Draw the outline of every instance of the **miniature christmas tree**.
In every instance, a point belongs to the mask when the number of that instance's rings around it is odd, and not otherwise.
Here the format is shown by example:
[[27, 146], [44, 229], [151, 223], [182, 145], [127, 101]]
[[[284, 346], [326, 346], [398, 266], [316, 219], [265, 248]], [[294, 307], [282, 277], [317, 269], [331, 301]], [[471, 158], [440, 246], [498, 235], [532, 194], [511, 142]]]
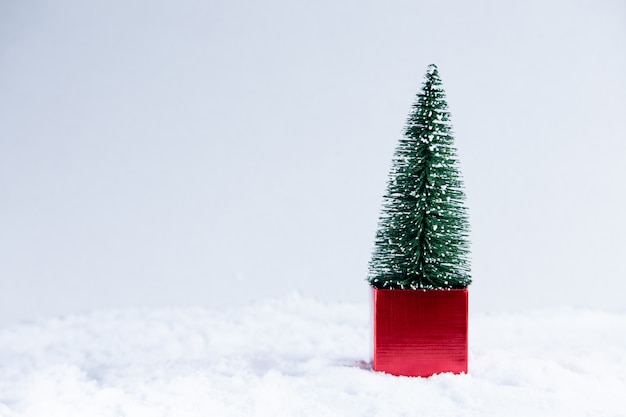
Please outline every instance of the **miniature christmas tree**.
[[465, 288], [471, 283], [469, 259], [469, 227], [462, 180], [460, 176], [450, 121], [450, 115], [436, 65], [430, 65], [420, 92], [409, 116], [403, 137], [398, 146], [394, 157], [375, 242], [375, 247], [369, 268], [368, 280], [373, 287], [393, 289], [440, 289]]

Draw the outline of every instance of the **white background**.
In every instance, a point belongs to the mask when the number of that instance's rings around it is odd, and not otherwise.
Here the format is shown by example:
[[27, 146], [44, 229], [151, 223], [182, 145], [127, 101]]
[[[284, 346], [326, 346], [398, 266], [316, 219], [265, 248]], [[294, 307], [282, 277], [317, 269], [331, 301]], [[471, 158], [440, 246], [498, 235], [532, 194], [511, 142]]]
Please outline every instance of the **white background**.
[[470, 309], [481, 312], [540, 308], [563, 305], [624, 311], [626, 232], [624, 214], [626, 179], [624, 117], [626, 110], [626, 4], [622, 1], [355, 1], [114, 1], [101, 2], [25, 0], [18, 2], [0, 1], [0, 324], [53, 315], [115, 307], [193, 305], [221, 308], [294, 291], [320, 300], [360, 302], [368, 299], [366, 272], [391, 158], [428, 63], [437, 63], [448, 97], [471, 216], [473, 273]]

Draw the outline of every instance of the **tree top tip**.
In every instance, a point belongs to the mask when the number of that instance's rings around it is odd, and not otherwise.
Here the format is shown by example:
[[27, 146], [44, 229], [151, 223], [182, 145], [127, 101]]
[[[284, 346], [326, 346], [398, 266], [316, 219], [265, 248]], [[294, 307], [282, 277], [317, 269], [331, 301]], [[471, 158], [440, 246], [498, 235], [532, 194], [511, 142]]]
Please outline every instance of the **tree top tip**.
[[434, 64], [430, 64], [427, 69], [427, 73], [429, 74], [433, 74], [433, 73], [437, 72], [437, 66]]

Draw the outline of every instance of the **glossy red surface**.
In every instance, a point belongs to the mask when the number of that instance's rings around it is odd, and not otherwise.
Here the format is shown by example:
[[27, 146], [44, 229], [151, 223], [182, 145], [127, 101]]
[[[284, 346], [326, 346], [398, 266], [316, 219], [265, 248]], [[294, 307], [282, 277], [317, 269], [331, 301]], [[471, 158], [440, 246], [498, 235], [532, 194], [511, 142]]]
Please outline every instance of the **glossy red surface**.
[[427, 377], [442, 372], [467, 373], [468, 353], [468, 290], [389, 290], [373, 289], [374, 321], [374, 348], [373, 369], [396, 375]]

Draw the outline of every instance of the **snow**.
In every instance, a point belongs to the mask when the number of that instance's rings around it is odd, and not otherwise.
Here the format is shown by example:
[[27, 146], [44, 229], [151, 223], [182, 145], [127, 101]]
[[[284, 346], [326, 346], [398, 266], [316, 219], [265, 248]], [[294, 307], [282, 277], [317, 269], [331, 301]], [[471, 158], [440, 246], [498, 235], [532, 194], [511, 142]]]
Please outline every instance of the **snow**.
[[109, 310], [47, 319], [0, 328], [0, 417], [142, 416], [439, 416], [624, 416], [626, 412], [621, 397], [626, 390], [626, 314], [577, 309], [522, 313], [470, 314], [470, 371], [468, 375], [443, 374], [428, 378], [395, 377], [370, 370], [370, 304], [323, 303], [297, 295], [262, 301], [243, 309], [221, 311], [199, 308]]

